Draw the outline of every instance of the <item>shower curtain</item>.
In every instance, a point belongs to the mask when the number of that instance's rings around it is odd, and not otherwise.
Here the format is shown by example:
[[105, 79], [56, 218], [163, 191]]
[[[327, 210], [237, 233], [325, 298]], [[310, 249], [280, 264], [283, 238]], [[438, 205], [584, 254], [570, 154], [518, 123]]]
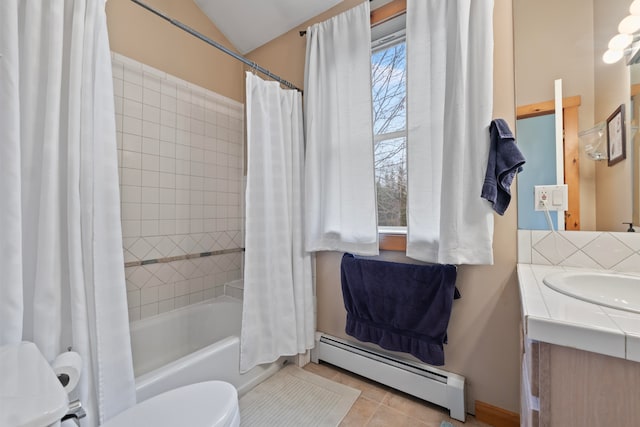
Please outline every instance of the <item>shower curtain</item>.
[[240, 371], [245, 372], [257, 364], [272, 362], [281, 356], [302, 353], [314, 346], [315, 323], [310, 254], [304, 251], [302, 220], [303, 216], [302, 191], [304, 187], [304, 157], [301, 96], [297, 91], [281, 89], [277, 82], [267, 82], [248, 72], [246, 78], [246, 104], [248, 156], [246, 194], [246, 225], [243, 311], [241, 334]]
[[83, 370], [77, 392], [87, 413], [82, 426], [96, 426], [136, 402], [130, 346], [121, 233], [115, 124], [110, 57], [103, 0], [1, 0], [0, 5], [0, 201], [0, 345], [32, 340], [49, 361], [70, 347], [83, 357]]
[[480, 197], [488, 155], [489, 141], [488, 130], [492, 115], [493, 83], [493, 0], [407, 0], [407, 77], [408, 185], [409, 190], [407, 212], [408, 223], [407, 256], [427, 262], [459, 264], [492, 264], [492, 259], [493, 216], [490, 205]]

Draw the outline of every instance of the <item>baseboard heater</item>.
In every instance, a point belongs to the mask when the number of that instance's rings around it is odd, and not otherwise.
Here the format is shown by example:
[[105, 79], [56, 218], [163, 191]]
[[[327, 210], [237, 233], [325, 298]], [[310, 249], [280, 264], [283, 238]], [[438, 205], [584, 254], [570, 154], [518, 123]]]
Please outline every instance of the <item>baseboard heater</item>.
[[406, 393], [448, 409], [452, 418], [465, 422], [465, 381], [464, 377], [418, 362], [398, 358], [357, 344], [352, 342], [324, 334], [317, 334], [315, 347], [311, 352], [311, 360], [316, 363], [321, 360]]

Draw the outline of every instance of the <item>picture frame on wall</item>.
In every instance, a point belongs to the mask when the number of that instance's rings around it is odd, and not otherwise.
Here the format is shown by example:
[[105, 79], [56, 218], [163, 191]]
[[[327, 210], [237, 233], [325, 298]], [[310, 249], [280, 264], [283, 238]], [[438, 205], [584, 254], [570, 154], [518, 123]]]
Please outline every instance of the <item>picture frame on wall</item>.
[[611, 166], [625, 159], [626, 157], [625, 118], [625, 105], [621, 104], [607, 119], [606, 123], [607, 133], [607, 142], [608, 166]]

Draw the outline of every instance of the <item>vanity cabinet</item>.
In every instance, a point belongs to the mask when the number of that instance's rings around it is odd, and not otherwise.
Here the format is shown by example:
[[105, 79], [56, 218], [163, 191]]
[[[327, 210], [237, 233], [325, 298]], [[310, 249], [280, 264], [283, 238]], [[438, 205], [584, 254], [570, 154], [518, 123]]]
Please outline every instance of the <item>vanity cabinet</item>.
[[521, 426], [578, 426], [582, 427], [621, 426], [640, 426], [640, 363], [624, 359], [528, 339], [525, 335], [522, 341]]

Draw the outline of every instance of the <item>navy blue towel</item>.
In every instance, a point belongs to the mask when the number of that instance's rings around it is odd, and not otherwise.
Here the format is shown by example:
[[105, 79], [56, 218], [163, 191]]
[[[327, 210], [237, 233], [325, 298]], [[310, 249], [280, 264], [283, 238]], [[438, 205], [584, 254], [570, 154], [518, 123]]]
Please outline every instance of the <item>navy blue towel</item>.
[[510, 187], [516, 174], [522, 170], [522, 165], [525, 164], [525, 159], [515, 143], [515, 139], [506, 121], [502, 119], [496, 119], [491, 122], [490, 129], [490, 147], [484, 183], [481, 194], [481, 197], [492, 203], [493, 208], [498, 214], [503, 215], [508, 207], [511, 199]]
[[418, 265], [397, 263], [360, 258], [350, 254], [345, 254], [342, 259], [341, 274], [343, 297], [347, 314], [346, 333], [364, 342], [374, 342], [384, 349], [409, 353], [426, 363], [433, 365], [444, 365], [444, 352], [443, 345], [447, 339], [446, 333], [454, 298], [460, 297], [455, 285], [457, 271], [454, 265]]

